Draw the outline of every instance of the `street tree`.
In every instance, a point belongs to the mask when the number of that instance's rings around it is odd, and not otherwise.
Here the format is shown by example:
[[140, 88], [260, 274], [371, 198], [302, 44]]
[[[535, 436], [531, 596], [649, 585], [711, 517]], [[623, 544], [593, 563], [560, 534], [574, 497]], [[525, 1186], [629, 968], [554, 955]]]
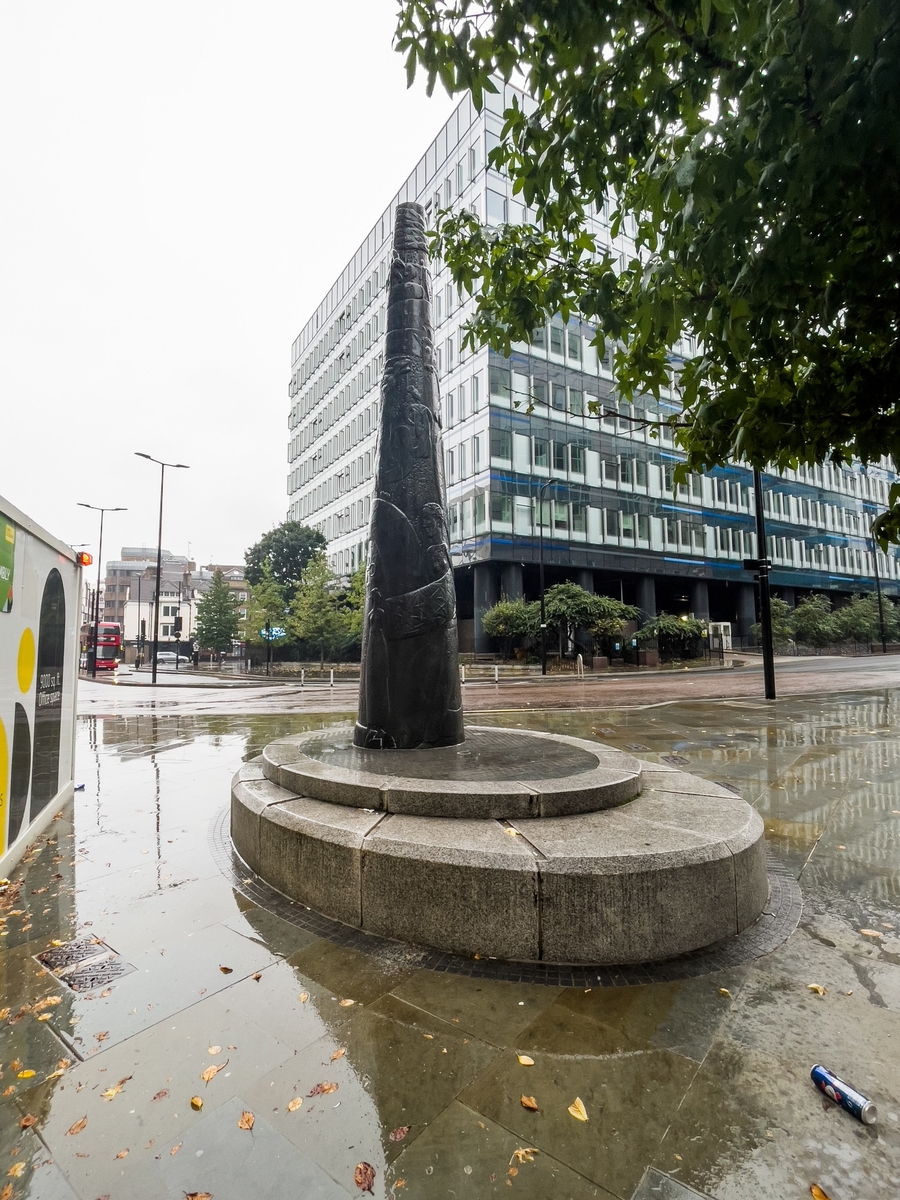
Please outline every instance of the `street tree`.
[[849, 603], [833, 612], [832, 617], [836, 633], [839, 640], [860, 644], [872, 644], [881, 640], [882, 612], [885, 641], [896, 641], [898, 633], [898, 609], [888, 597], [882, 597], [881, 607], [875, 593], [853, 596]]
[[663, 611], [648, 620], [637, 633], [636, 637], [640, 643], [656, 640], [661, 658], [690, 658], [698, 656], [701, 642], [706, 628], [703, 622], [694, 618], [678, 617]]
[[791, 620], [795, 641], [802, 645], [820, 648], [830, 645], [840, 638], [831, 609], [831, 600], [823, 594], [812, 594], [796, 605]]
[[606, 640], [621, 635], [627, 622], [638, 618], [639, 612], [637, 608], [605, 596], [591, 593], [574, 583], [566, 582], [548, 588], [545, 597], [545, 610], [548, 627], [555, 629], [558, 635], [560, 651], [570, 642], [574, 642], [577, 630], [581, 629]]
[[233, 642], [238, 638], [240, 620], [233, 593], [224, 579], [222, 571], [216, 569], [209, 588], [205, 595], [198, 601], [196, 615], [196, 637], [202, 647], [219, 653], [231, 650]]
[[483, 630], [489, 636], [498, 639], [502, 644], [504, 658], [512, 658], [515, 641], [524, 641], [536, 637], [539, 631], [539, 606], [537, 602], [528, 602], [521, 598], [503, 599], [483, 613], [482, 622]]
[[[772, 638], [774, 647], [789, 647], [794, 635], [793, 616], [793, 608], [789, 603], [778, 597], [771, 597], [770, 602]], [[750, 632], [758, 641], [762, 635], [762, 626], [758, 622], [750, 626]]]
[[257, 585], [263, 581], [265, 563], [270, 566], [272, 579], [284, 590], [285, 598], [290, 601], [295, 595], [305, 568], [318, 552], [325, 550], [326, 542], [322, 534], [297, 521], [285, 521], [264, 534], [258, 541], [245, 552], [246, 579], [252, 585]]
[[289, 623], [294, 636], [319, 654], [321, 667], [326, 656], [333, 657], [345, 650], [351, 636], [350, 623], [346, 609], [342, 607], [337, 579], [329, 567], [324, 552], [319, 552], [309, 562], [291, 603]]
[[268, 621], [270, 628], [285, 628], [286, 637], [272, 640], [273, 646], [283, 645], [287, 640], [289, 605], [285, 595], [286, 588], [275, 580], [271, 561], [264, 559], [258, 583], [250, 584], [246, 618], [243, 620], [242, 632], [245, 642], [254, 646], [266, 645], [266, 640], [261, 633]]
[[[488, 227], [464, 207], [442, 213], [433, 243], [458, 285], [478, 295], [469, 337], [505, 353], [550, 318], [582, 315], [597, 326], [597, 344], [611, 346], [621, 396], [656, 395], [673, 384], [672, 353], [684, 358], [675, 383], [684, 409], [672, 421], [689, 470], [699, 471], [733, 460], [784, 469], [798, 464], [900, 456], [900, 138], [900, 27], [895, 0], [464, 0], [401, 0], [396, 42], [411, 82], [419, 68], [453, 94], [468, 90], [479, 108], [499, 77], [522, 82], [528, 103], [508, 106], [490, 164], [509, 176], [513, 197], [527, 205], [528, 223]], [[900, 485], [893, 486], [889, 509], [876, 524], [881, 539], [900, 540]], [[635, 251], [621, 264], [610, 240], [622, 230], [632, 235]], [[591, 233], [587, 216], [601, 218], [603, 233]]]

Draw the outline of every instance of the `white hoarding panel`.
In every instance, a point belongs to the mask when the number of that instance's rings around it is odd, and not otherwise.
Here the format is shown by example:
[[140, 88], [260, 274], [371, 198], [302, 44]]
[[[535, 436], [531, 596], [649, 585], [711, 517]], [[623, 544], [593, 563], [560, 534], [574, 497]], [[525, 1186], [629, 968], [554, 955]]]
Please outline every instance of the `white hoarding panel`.
[[4, 874], [34, 834], [72, 793], [78, 644], [80, 625], [80, 570], [72, 552], [0, 497], [0, 875]]

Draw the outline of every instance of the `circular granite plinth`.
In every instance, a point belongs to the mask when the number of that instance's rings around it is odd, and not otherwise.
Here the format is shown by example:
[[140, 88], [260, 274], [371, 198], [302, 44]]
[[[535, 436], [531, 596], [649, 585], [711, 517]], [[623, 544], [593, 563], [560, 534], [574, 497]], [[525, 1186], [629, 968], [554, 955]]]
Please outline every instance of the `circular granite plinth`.
[[[234, 847], [251, 869], [286, 896], [360, 930], [455, 954], [531, 962], [604, 965], [661, 961], [723, 941], [752, 925], [765, 907], [768, 891], [762, 820], [744, 801], [726, 789], [673, 769], [631, 760], [642, 792], [631, 801], [595, 811], [548, 816], [527, 814], [506, 819], [409, 814], [359, 802], [335, 803], [342, 784], [332, 776], [351, 767], [332, 768], [328, 801], [302, 794], [271, 777], [282, 753], [295, 752], [299, 739], [286, 739], [240, 770], [232, 786], [231, 830]], [[594, 743], [527, 734], [537, 763], [557, 740], [570, 750], [606, 751]], [[374, 776], [359, 783], [379, 796], [395, 793], [396, 776]], [[517, 779], [491, 782], [543, 781], [524, 762]], [[439, 750], [399, 752], [404, 757], [445, 754]], [[422, 778], [411, 781], [411, 793], [421, 795]]]
[[467, 726], [465, 742], [457, 746], [415, 750], [362, 749], [352, 744], [353, 729], [339, 728], [279, 739], [266, 747], [261, 758], [267, 779], [297, 794], [337, 804], [392, 813], [433, 817], [502, 818], [538, 817], [597, 811], [631, 800], [640, 792], [641, 765], [632, 756], [587, 740], [532, 732]]

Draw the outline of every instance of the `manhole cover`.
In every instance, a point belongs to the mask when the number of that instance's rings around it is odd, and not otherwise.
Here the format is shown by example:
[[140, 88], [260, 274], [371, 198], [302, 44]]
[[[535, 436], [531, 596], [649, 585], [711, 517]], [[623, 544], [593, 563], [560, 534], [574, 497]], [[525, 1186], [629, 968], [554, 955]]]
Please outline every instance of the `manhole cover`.
[[58, 979], [77, 992], [88, 992], [95, 987], [104, 986], [132, 971], [132, 967], [122, 962], [114, 950], [97, 938], [52, 948], [35, 956], [36, 960]]
[[661, 761], [668, 763], [675, 766], [686, 765], [690, 765], [690, 759], [678, 754], [672, 754], [670, 755], [660, 755]]
[[80, 993], [88, 992], [96, 988], [105, 987], [117, 979], [131, 972], [134, 968], [116, 959], [112, 959], [91, 965], [81, 965], [70, 971], [63, 977], [63, 981], [73, 990]]
[[627, 743], [625, 748], [630, 751], [647, 751], [651, 748], [644, 744], [637, 742]]

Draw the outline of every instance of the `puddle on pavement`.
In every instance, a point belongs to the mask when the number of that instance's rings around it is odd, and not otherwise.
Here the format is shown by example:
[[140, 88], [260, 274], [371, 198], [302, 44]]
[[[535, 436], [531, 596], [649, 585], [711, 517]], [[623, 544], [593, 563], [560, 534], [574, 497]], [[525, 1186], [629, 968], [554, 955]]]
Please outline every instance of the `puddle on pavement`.
[[[236, 894], [219, 870], [210, 842], [210, 824], [227, 803], [231, 774], [272, 739], [347, 721], [351, 713], [224, 716], [170, 713], [79, 720], [77, 777], [86, 787], [27, 855], [0, 902], [0, 1194], [10, 1198], [67, 1197], [155, 1200], [208, 1190], [216, 1200], [245, 1200], [247, 1195], [359, 1196], [353, 1173], [361, 1162], [374, 1168], [374, 1196], [655, 1197], [699, 1193], [725, 1200], [765, 1190], [774, 1195], [808, 1194], [812, 1182], [834, 1196], [889, 1194], [900, 1172], [900, 792], [900, 692], [878, 692], [779, 702], [777, 706], [697, 701], [640, 709], [473, 714], [473, 722], [593, 737], [653, 762], [678, 755], [690, 772], [730, 785], [760, 809], [772, 853], [799, 878], [807, 907], [801, 927], [783, 947], [752, 964], [694, 979], [610, 989], [559, 988], [435, 973], [399, 948], [395, 962], [325, 941]], [[89, 994], [76, 994], [42, 968], [34, 957], [54, 943], [98, 937], [132, 970]], [[866, 1129], [822, 1101], [807, 1079], [817, 1059], [845, 1075], [879, 1102], [879, 1125]], [[586, 1106], [587, 1123], [569, 1114], [576, 1096]]]

